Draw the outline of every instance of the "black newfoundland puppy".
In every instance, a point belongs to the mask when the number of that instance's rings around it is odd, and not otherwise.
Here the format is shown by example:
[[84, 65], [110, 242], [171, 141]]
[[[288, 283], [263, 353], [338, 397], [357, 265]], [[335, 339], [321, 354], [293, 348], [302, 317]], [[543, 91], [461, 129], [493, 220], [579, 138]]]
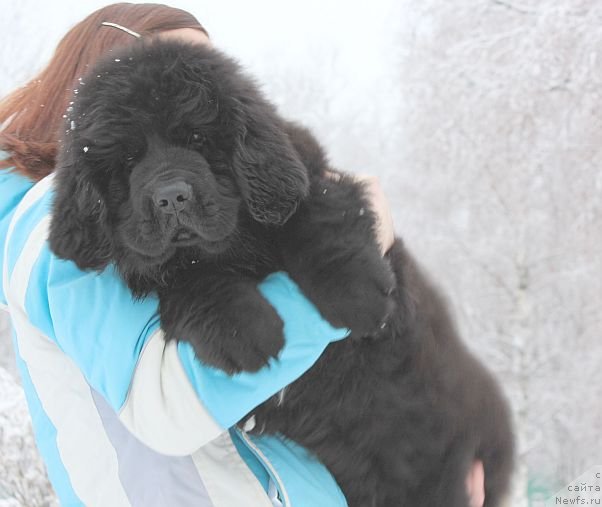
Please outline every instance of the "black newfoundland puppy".
[[313, 452], [332, 471], [351, 507], [467, 507], [465, 479], [473, 460], [484, 461], [487, 507], [497, 506], [508, 487], [513, 457], [513, 441], [508, 408], [494, 380], [461, 343], [441, 297], [398, 240], [385, 259], [375, 241], [374, 220], [359, 185], [342, 175], [338, 182], [324, 174], [330, 169], [320, 146], [307, 131], [281, 119], [235, 62], [214, 49], [175, 42], [143, 42], [102, 62], [85, 77], [75, 97], [59, 157], [50, 245], [57, 256], [75, 261], [80, 268], [100, 270], [112, 262], [138, 297], [156, 291], [160, 300], [160, 315], [167, 339], [189, 339], [201, 361], [229, 372], [259, 369], [283, 347], [283, 322], [257, 290], [257, 282], [271, 272], [285, 269], [333, 326], [350, 328], [352, 337], [330, 345], [316, 364], [304, 376], [288, 387], [282, 403], [270, 399], [254, 411], [258, 429], [285, 435]]

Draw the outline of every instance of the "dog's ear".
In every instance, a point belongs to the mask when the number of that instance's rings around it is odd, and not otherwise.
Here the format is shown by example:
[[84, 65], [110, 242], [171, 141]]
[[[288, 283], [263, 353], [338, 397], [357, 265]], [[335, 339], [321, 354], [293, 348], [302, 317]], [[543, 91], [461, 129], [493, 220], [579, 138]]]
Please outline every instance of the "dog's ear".
[[309, 188], [308, 172], [291, 143], [271, 106], [258, 99], [237, 103], [239, 115], [232, 163], [241, 193], [253, 218], [260, 222], [272, 225], [283, 225], [295, 211], [300, 200], [307, 195]]
[[112, 256], [112, 244], [108, 230], [106, 205], [103, 198], [92, 182], [88, 181], [80, 167], [76, 164], [60, 164], [56, 172], [54, 185], [55, 193], [49, 237], [49, 244], [51, 249], [58, 257], [74, 261], [80, 269], [88, 269], [101, 270], [108, 264]]

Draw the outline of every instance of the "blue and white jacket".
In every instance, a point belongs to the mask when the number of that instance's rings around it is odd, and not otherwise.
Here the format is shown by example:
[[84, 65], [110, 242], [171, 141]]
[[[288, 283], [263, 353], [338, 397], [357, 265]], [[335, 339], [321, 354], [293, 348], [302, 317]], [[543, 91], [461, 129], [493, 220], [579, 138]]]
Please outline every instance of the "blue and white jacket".
[[273, 274], [260, 284], [262, 292], [285, 322], [286, 345], [278, 359], [256, 374], [243, 373], [232, 377], [199, 363], [187, 343], [165, 342], [160, 326], [154, 296], [136, 302], [113, 268], [100, 273], [82, 272], [72, 262], [60, 260], [49, 251], [47, 240], [52, 196], [52, 175], [36, 184], [9, 170], [0, 170], [0, 306], [7, 306], [13, 323], [15, 351], [34, 426], [37, 444], [46, 464], [50, 479], [63, 507], [130, 507], [346, 507], [345, 499], [329, 472], [302, 448], [278, 436], [253, 436], [233, 427], [248, 412], [300, 376], [315, 362], [329, 342], [343, 338], [347, 331], [331, 328], [284, 273]]

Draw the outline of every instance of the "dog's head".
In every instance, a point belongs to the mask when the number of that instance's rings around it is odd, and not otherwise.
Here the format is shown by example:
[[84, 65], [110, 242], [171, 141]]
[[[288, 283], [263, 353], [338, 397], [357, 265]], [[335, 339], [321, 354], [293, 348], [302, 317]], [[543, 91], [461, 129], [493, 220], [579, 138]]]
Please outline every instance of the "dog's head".
[[256, 221], [277, 226], [286, 222], [308, 190], [308, 174], [291, 144], [273, 107], [263, 99], [252, 81], [243, 74], [235, 62], [212, 48], [173, 41], [144, 41], [103, 61], [82, 79], [67, 113], [66, 129], [59, 152], [56, 181], [56, 192], [50, 236], [50, 246], [58, 256], [75, 261], [80, 268], [102, 269], [107, 263], [123, 254], [143, 265], [157, 265], [166, 261], [180, 248], [194, 247], [209, 255], [218, 254], [227, 248], [243, 212]]

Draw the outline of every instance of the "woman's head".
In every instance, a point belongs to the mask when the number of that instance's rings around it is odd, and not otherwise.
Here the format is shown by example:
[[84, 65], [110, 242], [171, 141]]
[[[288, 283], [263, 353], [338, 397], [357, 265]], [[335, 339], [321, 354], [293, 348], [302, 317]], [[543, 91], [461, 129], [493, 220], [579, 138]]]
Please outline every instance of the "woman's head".
[[132, 43], [137, 37], [119, 28], [101, 24], [105, 22], [117, 24], [144, 37], [160, 34], [188, 39], [196, 38], [200, 42], [207, 36], [207, 32], [194, 16], [183, 10], [159, 4], [142, 4], [116, 3], [97, 10], [72, 28], [61, 40], [51, 60], [45, 69], [25, 85], [0, 101], [0, 148], [11, 156], [0, 163], [0, 167], [16, 167], [18, 171], [36, 180], [45, 176], [53, 170], [60, 130], [63, 126], [63, 116], [79, 78], [86, 74], [87, 68], [115, 48]]

